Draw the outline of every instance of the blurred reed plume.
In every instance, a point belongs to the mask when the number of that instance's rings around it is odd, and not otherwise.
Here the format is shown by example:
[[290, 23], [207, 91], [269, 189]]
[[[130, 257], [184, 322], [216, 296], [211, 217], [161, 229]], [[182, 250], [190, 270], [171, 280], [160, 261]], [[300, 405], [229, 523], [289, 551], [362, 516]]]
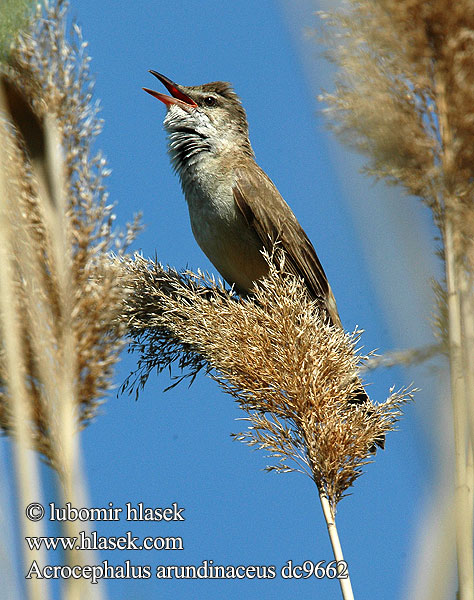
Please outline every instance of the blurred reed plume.
[[[336, 326], [329, 325], [318, 311], [317, 305], [308, 298], [303, 281], [285, 272], [284, 257], [277, 248], [274, 257], [267, 257], [270, 269], [269, 275], [259, 283], [251, 300], [236, 299], [232, 292], [202, 274], [180, 273], [138, 256], [134, 260], [120, 261], [120, 267], [128, 272], [123, 284], [132, 292], [126, 297], [123, 317], [133, 339], [131, 347], [141, 353], [137, 370], [124, 385], [125, 389], [139, 391], [154, 370], [161, 371], [176, 361], [189, 377], [204, 369], [232, 397], [247, 414], [248, 429], [234, 436], [238, 440], [266, 451], [273, 460], [267, 469], [280, 472], [299, 471], [305, 473], [316, 483], [329, 529], [336, 560], [343, 558], [334, 521], [336, 505], [367, 464], [374, 441], [393, 429], [403, 403], [412, 396], [406, 389], [392, 394], [385, 403], [377, 405], [370, 403], [350, 405], [360, 386], [357, 374], [359, 363], [364, 359], [355, 350], [361, 332], [346, 333]], [[349, 580], [340, 580], [345, 598], [352, 598]]]
[[[58, 469], [53, 443], [54, 434], [51, 406], [63, 400], [57, 396], [69, 362], [68, 386], [73, 397], [76, 424], [78, 428], [85, 426], [95, 414], [100, 401], [110, 387], [113, 368], [123, 344], [123, 328], [112, 328], [122, 293], [113, 272], [105, 267], [105, 256], [110, 250], [122, 254], [136, 233], [136, 222], [122, 235], [113, 230], [113, 206], [108, 203], [104, 180], [109, 174], [105, 159], [92, 151], [94, 141], [101, 128], [97, 105], [92, 104], [92, 88], [86, 47], [76, 26], [73, 44], [66, 40], [64, 22], [66, 5], [60, 2], [52, 7], [46, 6], [44, 16], [38, 16], [30, 33], [21, 35], [11, 50], [8, 60], [1, 68], [2, 118], [1, 122], [3, 191], [2, 215], [3, 277], [8, 277], [13, 297], [9, 312], [16, 325], [25, 398], [30, 410], [30, 436], [33, 445], [54, 468]], [[15, 432], [6, 350], [3, 345], [0, 357], [0, 427], [9, 435]], [[3, 318], [2, 331], [9, 327], [10, 321]]]
[[[101, 128], [97, 105], [92, 103], [92, 82], [89, 72], [89, 60], [79, 27], [74, 27], [71, 42], [66, 38], [65, 23], [67, 3], [59, 1], [52, 4], [46, 2], [31, 21], [29, 30], [18, 35], [0, 66], [0, 427], [3, 433], [15, 439], [15, 475], [18, 485], [18, 506], [23, 536], [40, 533], [39, 524], [32, 525], [24, 516], [28, 502], [41, 500], [39, 467], [29, 449], [34, 449], [58, 474], [62, 501], [78, 506], [86, 505], [77, 432], [95, 417], [99, 403], [111, 386], [113, 369], [124, 343], [125, 326], [115, 323], [123, 293], [107, 256], [112, 251], [122, 256], [137, 232], [137, 220], [123, 234], [113, 230], [113, 206], [109, 204], [104, 181], [108, 174], [105, 158], [91, 149]], [[66, 583], [65, 598], [100, 597], [100, 589], [84, 591], [85, 581], [71, 580]], [[25, 583], [28, 598], [45, 600], [49, 595], [45, 582], [34, 577]], [[73, 564], [87, 564], [89, 553], [71, 551], [67, 559]], [[26, 566], [33, 560], [42, 563], [40, 551], [28, 552], [22, 544]], [[78, 536], [78, 525], [67, 521], [63, 526], [65, 535]]]
[[[420, 0], [351, 0], [341, 12], [322, 13], [330, 55], [339, 68], [334, 92], [321, 96], [328, 106], [326, 111], [333, 128], [344, 141], [367, 156], [366, 172], [378, 179], [402, 186], [407, 193], [418, 197], [429, 208], [440, 233], [436, 250], [443, 262], [445, 278], [435, 285], [437, 313], [434, 322], [441, 344], [439, 348], [449, 356], [455, 444], [456, 498], [456, 525], [459, 595], [460, 600], [470, 600], [474, 595], [473, 556], [473, 497], [474, 472], [473, 457], [474, 425], [474, 202], [474, 4], [469, 0], [424, 2]], [[427, 591], [427, 597], [435, 597]]]

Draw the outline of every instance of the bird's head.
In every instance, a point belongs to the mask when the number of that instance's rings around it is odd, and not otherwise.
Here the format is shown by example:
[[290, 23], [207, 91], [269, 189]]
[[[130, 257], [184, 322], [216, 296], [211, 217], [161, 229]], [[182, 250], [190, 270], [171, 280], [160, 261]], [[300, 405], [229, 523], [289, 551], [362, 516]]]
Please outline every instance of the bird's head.
[[164, 84], [170, 95], [157, 92], [147, 88], [143, 89], [166, 105], [167, 109], [164, 125], [169, 135], [171, 152], [176, 168], [180, 169], [179, 161], [190, 159], [200, 152], [205, 151], [217, 154], [233, 147], [253, 155], [248, 138], [248, 125], [246, 115], [239, 98], [229, 83], [219, 81], [196, 86], [188, 86], [178, 85], [163, 75], [154, 71], [149, 71]]

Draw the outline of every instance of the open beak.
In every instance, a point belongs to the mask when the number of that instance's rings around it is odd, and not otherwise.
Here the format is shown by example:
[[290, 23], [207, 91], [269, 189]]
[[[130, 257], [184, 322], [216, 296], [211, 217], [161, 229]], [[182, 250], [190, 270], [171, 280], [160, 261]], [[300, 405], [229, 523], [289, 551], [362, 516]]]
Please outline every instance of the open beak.
[[168, 107], [175, 104], [187, 110], [198, 106], [193, 100], [179, 88], [179, 86], [163, 75], [153, 70], [148, 71], [162, 82], [170, 93], [171, 96], [157, 92], [147, 88], [143, 88], [143, 90], [164, 103]]

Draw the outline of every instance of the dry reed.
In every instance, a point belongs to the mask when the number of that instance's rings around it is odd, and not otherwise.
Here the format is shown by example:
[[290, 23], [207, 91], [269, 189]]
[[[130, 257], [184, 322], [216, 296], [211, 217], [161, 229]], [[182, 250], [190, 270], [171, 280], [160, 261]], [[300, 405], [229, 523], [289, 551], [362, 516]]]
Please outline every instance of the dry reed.
[[[13, 244], [7, 250], [15, 283], [16, 311], [20, 315], [21, 343], [25, 364], [28, 401], [33, 409], [31, 432], [36, 448], [51, 465], [56, 467], [50, 436], [51, 423], [46, 408], [50, 399], [44, 397], [45, 388], [39, 372], [50, 373], [53, 388], [70, 355], [74, 356], [70, 385], [74, 388], [78, 426], [83, 427], [92, 419], [102, 398], [110, 387], [113, 369], [124, 343], [122, 330], [110, 326], [116, 316], [122, 293], [115, 277], [107, 267], [106, 254], [113, 250], [121, 255], [136, 233], [136, 223], [132, 224], [124, 235], [113, 231], [113, 206], [109, 204], [104, 181], [109, 174], [105, 159], [99, 154], [93, 156], [91, 148], [101, 126], [96, 105], [92, 104], [89, 62], [79, 29], [75, 30], [77, 45], [66, 42], [63, 19], [67, 5], [59, 3], [61, 7], [48, 7], [45, 17], [39, 18], [31, 35], [22, 35], [10, 55], [9, 64], [3, 65], [2, 85], [6, 106], [6, 120], [2, 121], [2, 139], [7, 148], [8, 164], [4, 167], [8, 184], [7, 195], [16, 201], [10, 205], [7, 222], [12, 231]], [[7, 434], [12, 431], [7, 379], [2, 371], [5, 363], [0, 359], [0, 381], [4, 382], [0, 395], [0, 425]], [[72, 335], [72, 342], [63, 343], [66, 335]], [[40, 352], [40, 346], [52, 352]]]
[[350, 0], [343, 11], [322, 14], [331, 57], [339, 67], [335, 91], [321, 98], [329, 105], [326, 111], [334, 129], [344, 141], [367, 156], [366, 172], [376, 178], [402, 186], [407, 193], [419, 197], [431, 210], [434, 222], [439, 229], [442, 247], [438, 252], [443, 262], [446, 277], [435, 286], [437, 312], [435, 323], [441, 343], [440, 347], [449, 357], [455, 441], [456, 503], [456, 529], [459, 593], [460, 600], [470, 600], [474, 595], [473, 552], [473, 458], [472, 451], [474, 436], [474, 186], [474, 5], [468, 0], [454, 3], [442, 0], [427, 3], [420, 0]]
[[[238, 440], [267, 452], [272, 461], [266, 470], [281, 472], [299, 471], [308, 475], [317, 485], [336, 560], [343, 560], [335, 524], [335, 506], [361, 474], [371, 455], [375, 441], [391, 431], [401, 413], [400, 408], [411, 396], [411, 391], [404, 390], [394, 393], [382, 404], [350, 404], [359, 389], [358, 368], [363, 359], [355, 349], [361, 332], [346, 333], [336, 326], [329, 325], [315, 303], [309, 299], [302, 281], [285, 272], [284, 257], [277, 248], [274, 258], [268, 257], [270, 275], [258, 283], [252, 299], [240, 300], [222, 286], [202, 274], [180, 273], [138, 256], [131, 260], [118, 262], [117, 268], [127, 272], [123, 285], [129, 289], [122, 318], [126, 322], [133, 340], [131, 348], [140, 352], [138, 369], [124, 386], [130, 391], [143, 387], [152, 371], [161, 371], [175, 362], [192, 378], [202, 368], [232, 397], [247, 414], [248, 429], [233, 436]], [[349, 580], [340, 579], [344, 598], [353, 598]]]
[[371, 403], [350, 405], [360, 385], [357, 375], [360, 363], [365, 359], [355, 350], [361, 336], [359, 330], [349, 334], [325, 321], [316, 304], [307, 297], [303, 282], [284, 271], [284, 256], [278, 254], [278, 263], [269, 258], [270, 275], [259, 283], [254, 296], [246, 300], [237, 299], [230, 291], [203, 274], [180, 273], [137, 255], [133, 260], [119, 262], [127, 274], [123, 285], [129, 289], [121, 319], [126, 322], [132, 338], [131, 349], [140, 352], [139, 367], [124, 385], [125, 389], [139, 391], [153, 371], [161, 372], [176, 362], [189, 378], [203, 368], [248, 414], [249, 429], [235, 436], [239, 440], [266, 450], [276, 459], [267, 469], [282, 472], [295, 470], [307, 473], [327, 495], [333, 509], [361, 472], [361, 467], [366, 463], [375, 440], [393, 429], [407, 395], [405, 390], [393, 393], [385, 403], [376, 405]]
[[[112, 206], [108, 202], [104, 181], [108, 174], [105, 158], [92, 154], [92, 145], [101, 128], [97, 105], [92, 104], [92, 88], [86, 47], [76, 26], [70, 43], [65, 31], [66, 2], [59, 1], [51, 5], [47, 3], [32, 21], [30, 31], [19, 36], [11, 47], [7, 60], [0, 65], [1, 212], [0, 331], [0, 428], [16, 441], [16, 472], [19, 489], [19, 512], [24, 532], [32, 530], [24, 515], [25, 506], [32, 500], [40, 500], [39, 477], [27, 448], [34, 448], [58, 474], [62, 499], [76, 506], [87, 505], [77, 434], [93, 418], [102, 399], [110, 388], [113, 369], [124, 343], [124, 328], [115, 323], [123, 293], [106, 255], [113, 250], [121, 256], [138, 229], [135, 221], [123, 235], [114, 231]], [[82, 597], [100, 597], [100, 591], [77, 579], [66, 583], [65, 597], [70, 600]], [[28, 598], [42, 600], [49, 597], [43, 581], [34, 578], [25, 582]], [[88, 559], [85, 553], [70, 552], [69, 561], [83, 565]], [[66, 522], [64, 535], [78, 535], [77, 524]], [[37, 558], [30, 553], [25, 558], [25, 566]]]

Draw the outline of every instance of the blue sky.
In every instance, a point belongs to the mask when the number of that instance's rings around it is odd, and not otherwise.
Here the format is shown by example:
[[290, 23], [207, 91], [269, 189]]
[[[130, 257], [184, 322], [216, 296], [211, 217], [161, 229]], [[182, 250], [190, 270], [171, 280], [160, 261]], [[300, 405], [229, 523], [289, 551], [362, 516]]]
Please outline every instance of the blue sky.
[[[164, 106], [141, 90], [143, 86], [161, 89], [147, 69], [155, 69], [186, 86], [220, 79], [232, 82], [246, 109], [256, 157], [294, 211], [314, 245], [328, 275], [346, 328], [362, 327], [364, 348], [384, 350], [429, 341], [429, 309], [420, 302], [427, 291], [433, 265], [426, 256], [425, 236], [431, 234], [428, 217], [412, 199], [402, 198], [358, 175], [358, 160], [340, 149], [327, 132], [315, 98], [320, 85], [329, 85], [330, 69], [318, 55], [318, 46], [304, 41], [302, 29], [316, 24], [312, 3], [299, 0], [293, 6], [268, 0], [228, 2], [215, 0], [170, 2], [76, 1], [70, 11], [84, 30], [96, 79], [95, 97], [101, 100], [104, 130], [98, 141], [112, 168], [108, 189], [121, 225], [142, 210], [145, 228], [133, 248], [173, 266], [215, 271], [193, 239], [179, 182], [169, 165], [163, 128]], [[182, 536], [185, 550], [177, 552], [103, 552], [99, 558], [118, 565], [128, 558], [135, 564], [198, 565], [211, 558], [215, 564], [275, 565], [278, 571], [290, 558], [295, 563], [333, 559], [314, 484], [299, 474], [278, 475], [264, 473], [265, 456], [231, 440], [230, 434], [241, 429], [239, 408], [209, 380], [200, 376], [189, 389], [186, 382], [163, 394], [170, 381], [165, 374], [151, 378], [137, 402], [129, 396], [110, 397], [95, 422], [81, 436], [91, 506], [124, 506], [126, 502], [165, 507], [176, 501], [185, 511], [184, 523], [96, 523], [100, 535], [119, 535], [130, 529], [138, 536]], [[428, 417], [433, 391], [426, 373], [393, 371], [370, 374], [372, 397], [382, 402], [391, 386], [400, 387], [414, 379], [423, 390], [387, 443], [339, 507], [337, 519], [356, 598], [401, 599], [409, 588], [420, 521], [436, 472], [436, 457]], [[223, 598], [339, 598], [338, 582], [325, 580], [285, 580], [278, 576], [274, 580], [178, 581], [107, 581], [107, 596], [113, 600]], [[115, 377], [118, 387], [135, 364], [136, 356], [125, 355]], [[8, 457], [8, 443], [1, 443]]]

